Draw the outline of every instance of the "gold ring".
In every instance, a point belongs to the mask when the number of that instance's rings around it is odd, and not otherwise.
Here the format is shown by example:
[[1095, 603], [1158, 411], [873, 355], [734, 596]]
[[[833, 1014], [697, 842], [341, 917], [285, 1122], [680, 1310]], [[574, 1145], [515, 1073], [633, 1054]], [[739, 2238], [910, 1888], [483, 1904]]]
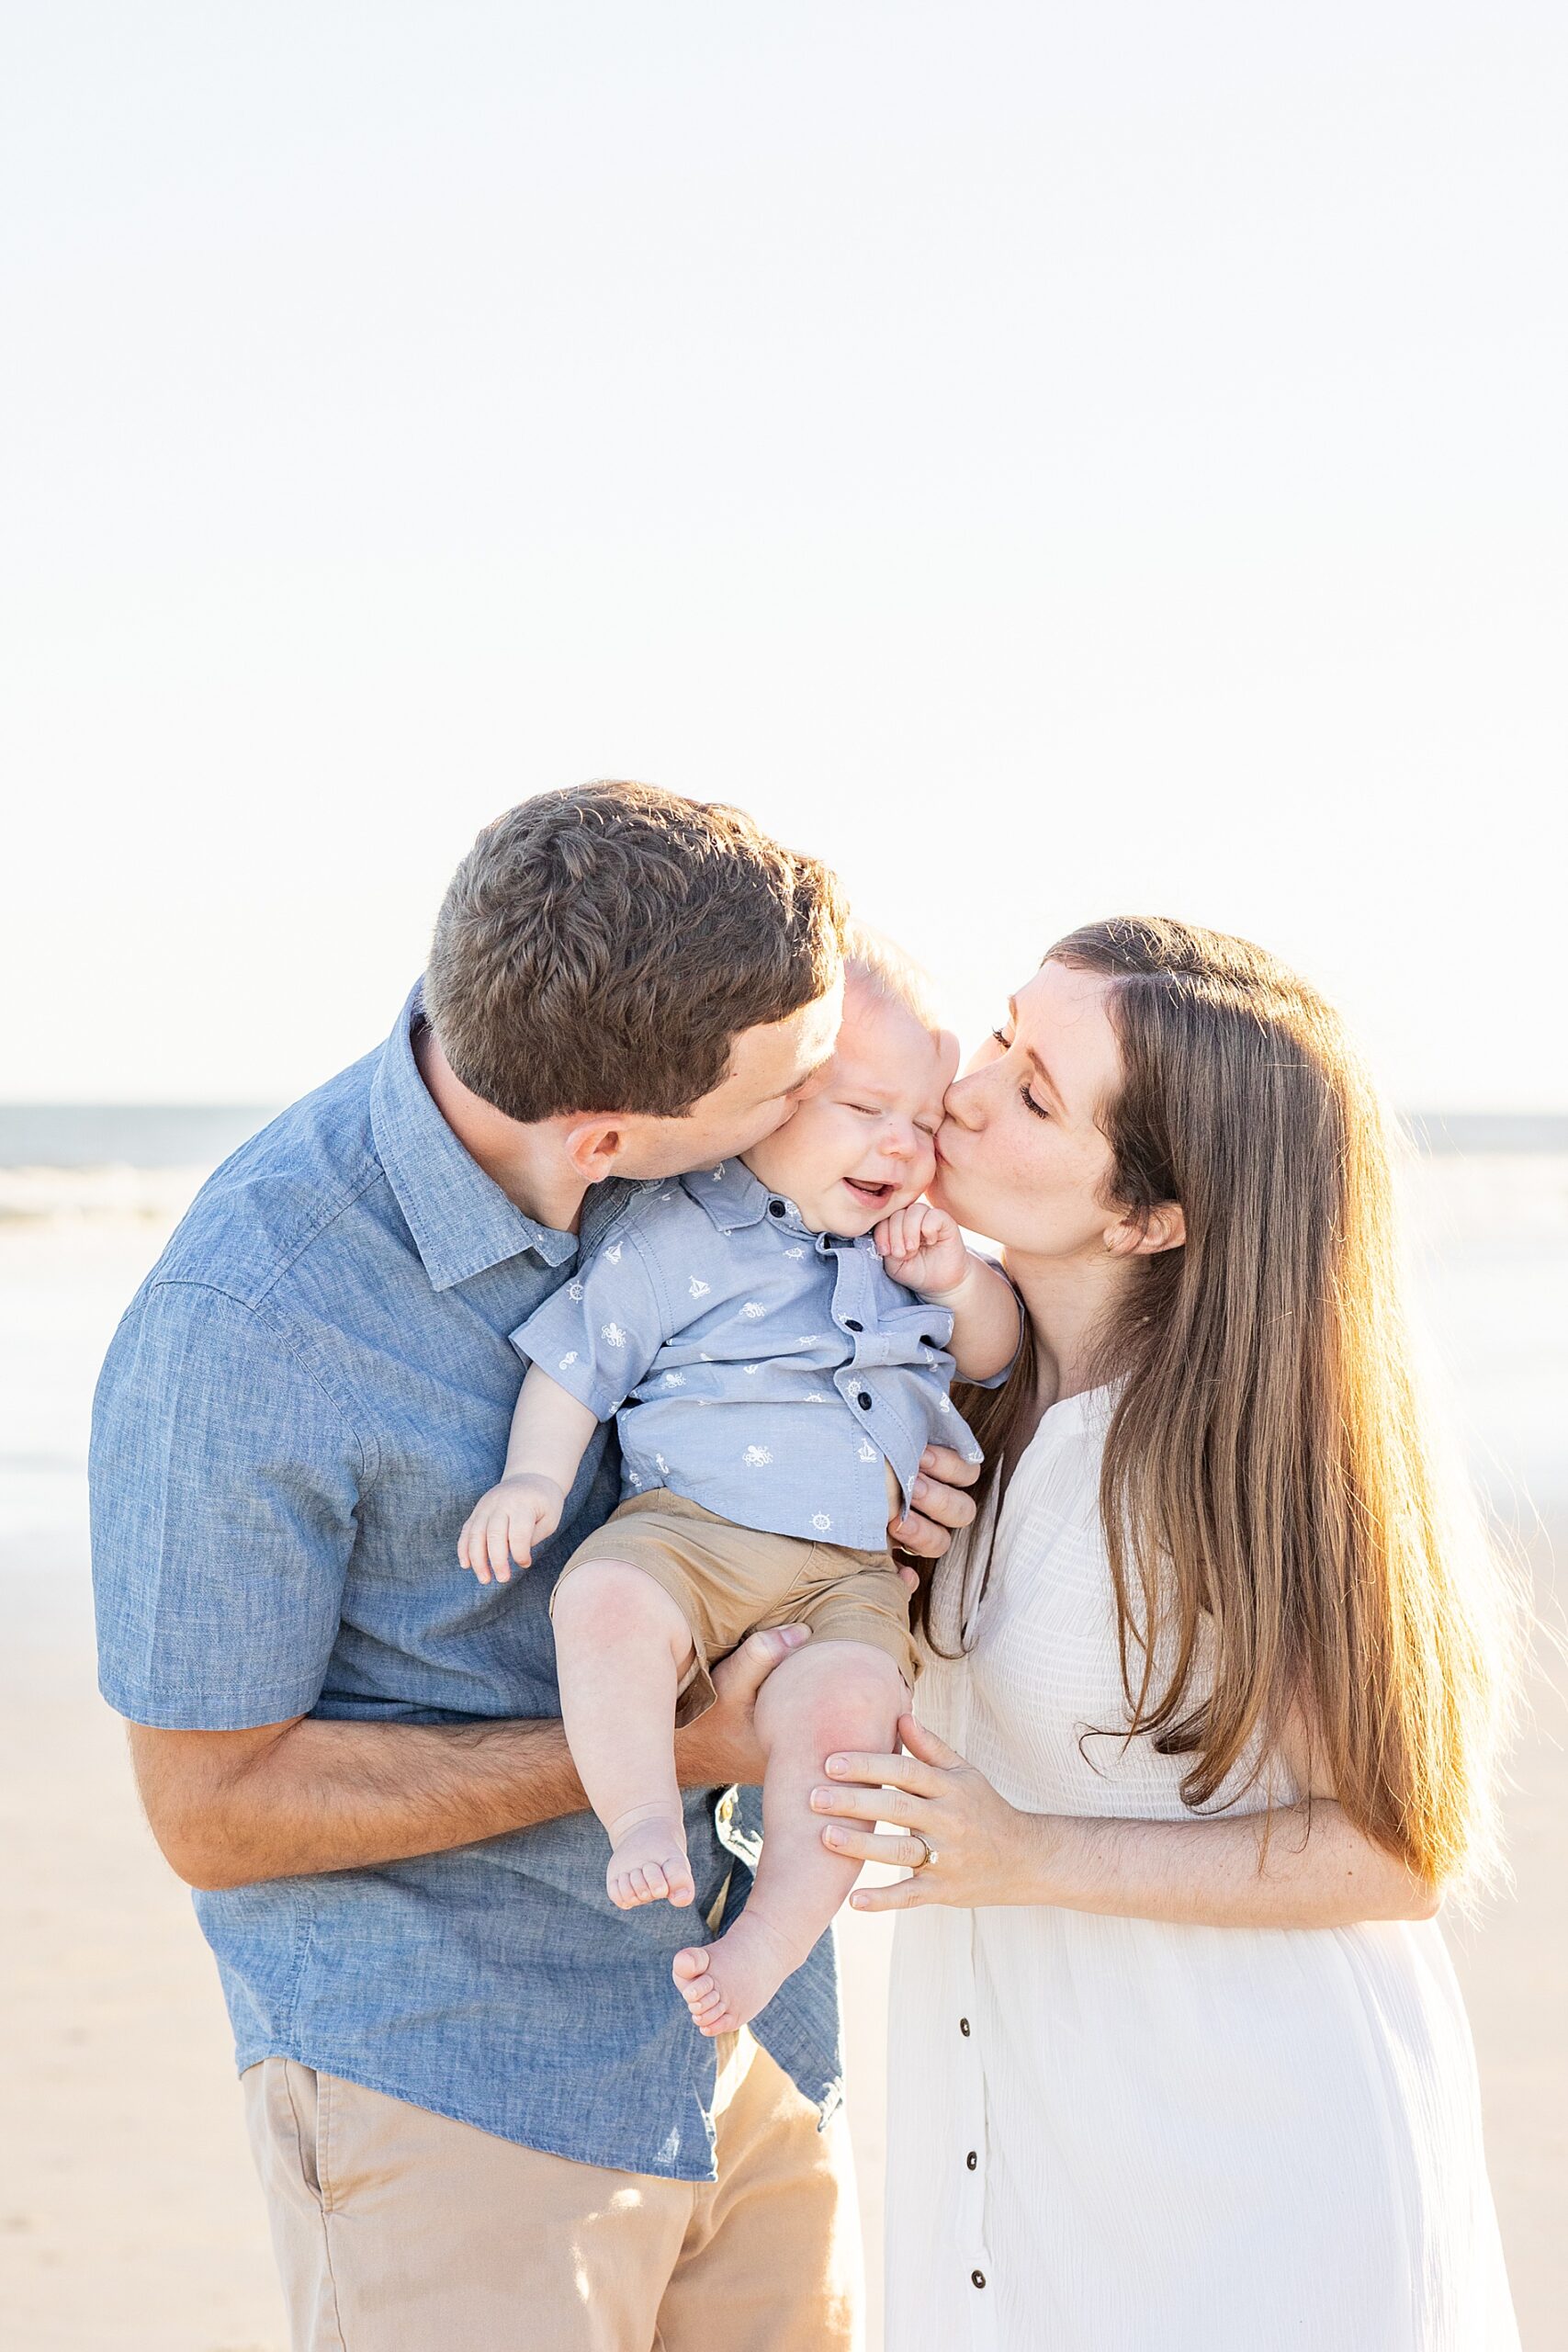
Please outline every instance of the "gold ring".
[[908, 1835], [924, 1849], [922, 1859], [910, 1866], [915, 1871], [919, 1871], [937, 1861], [939, 1857], [928, 1839], [919, 1831], [908, 1831]]

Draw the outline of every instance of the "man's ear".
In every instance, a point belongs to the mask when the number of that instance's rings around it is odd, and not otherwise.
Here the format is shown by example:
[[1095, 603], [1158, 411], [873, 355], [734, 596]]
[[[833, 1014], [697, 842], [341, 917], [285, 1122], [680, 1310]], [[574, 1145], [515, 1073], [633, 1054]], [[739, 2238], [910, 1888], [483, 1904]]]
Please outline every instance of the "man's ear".
[[1185, 1216], [1180, 1204], [1172, 1202], [1157, 1204], [1143, 1221], [1126, 1220], [1107, 1228], [1104, 1238], [1107, 1250], [1117, 1257], [1153, 1255], [1186, 1245]]
[[627, 1142], [626, 1121], [612, 1114], [575, 1121], [567, 1130], [562, 1144], [570, 1165], [584, 1183], [592, 1185], [606, 1180], [613, 1173]]

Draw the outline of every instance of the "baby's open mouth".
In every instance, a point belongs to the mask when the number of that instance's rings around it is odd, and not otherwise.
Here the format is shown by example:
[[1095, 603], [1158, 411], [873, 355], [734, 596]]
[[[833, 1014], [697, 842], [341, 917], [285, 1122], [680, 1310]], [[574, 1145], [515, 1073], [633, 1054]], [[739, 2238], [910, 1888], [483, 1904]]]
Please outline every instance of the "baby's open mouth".
[[892, 1182], [873, 1183], [847, 1177], [843, 1182], [848, 1189], [868, 1205], [881, 1205], [890, 1199], [897, 1188]]

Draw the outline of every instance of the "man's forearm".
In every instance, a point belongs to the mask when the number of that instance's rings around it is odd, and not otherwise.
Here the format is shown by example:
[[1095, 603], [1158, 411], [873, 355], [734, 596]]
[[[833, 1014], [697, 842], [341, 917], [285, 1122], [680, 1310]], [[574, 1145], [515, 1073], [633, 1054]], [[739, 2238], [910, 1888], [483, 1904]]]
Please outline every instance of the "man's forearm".
[[479, 1841], [581, 1809], [585, 1803], [558, 1721], [500, 1722], [453, 1726], [305, 1719], [254, 1734], [171, 1733], [130, 1726], [132, 1755], [150, 1822], [169, 1861], [189, 1883], [207, 1889], [389, 1862]]
[[[171, 1732], [130, 1725], [133, 1761], [150, 1823], [168, 1861], [191, 1885], [214, 1890], [284, 1877], [379, 1865], [478, 1842], [585, 1809], [587, 1802], [558, 1720], [509, 1721], [456, 1725], [380, 1724], [306, 1718], [254, 1733]], [[683, 1786], [723, 1785], [739, 1757], [729, 1751], [718, 1724], [699, 1724], [676, 1736], [677, 1766]]]

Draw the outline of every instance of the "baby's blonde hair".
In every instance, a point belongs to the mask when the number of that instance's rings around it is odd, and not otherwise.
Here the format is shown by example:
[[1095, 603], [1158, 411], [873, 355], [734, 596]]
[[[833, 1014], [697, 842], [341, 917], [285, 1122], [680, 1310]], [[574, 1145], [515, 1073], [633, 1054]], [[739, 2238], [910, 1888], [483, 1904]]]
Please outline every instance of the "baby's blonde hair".
[[851, 920], [845, 934], [844, 956], [847, 982], [866, 988], [883, 1001], [897, 1004], [911, 1014], [936, 1039], [947, 1034], [936, 1008], [933, 987], [928, 973], [896, 943], [856, 920]]

